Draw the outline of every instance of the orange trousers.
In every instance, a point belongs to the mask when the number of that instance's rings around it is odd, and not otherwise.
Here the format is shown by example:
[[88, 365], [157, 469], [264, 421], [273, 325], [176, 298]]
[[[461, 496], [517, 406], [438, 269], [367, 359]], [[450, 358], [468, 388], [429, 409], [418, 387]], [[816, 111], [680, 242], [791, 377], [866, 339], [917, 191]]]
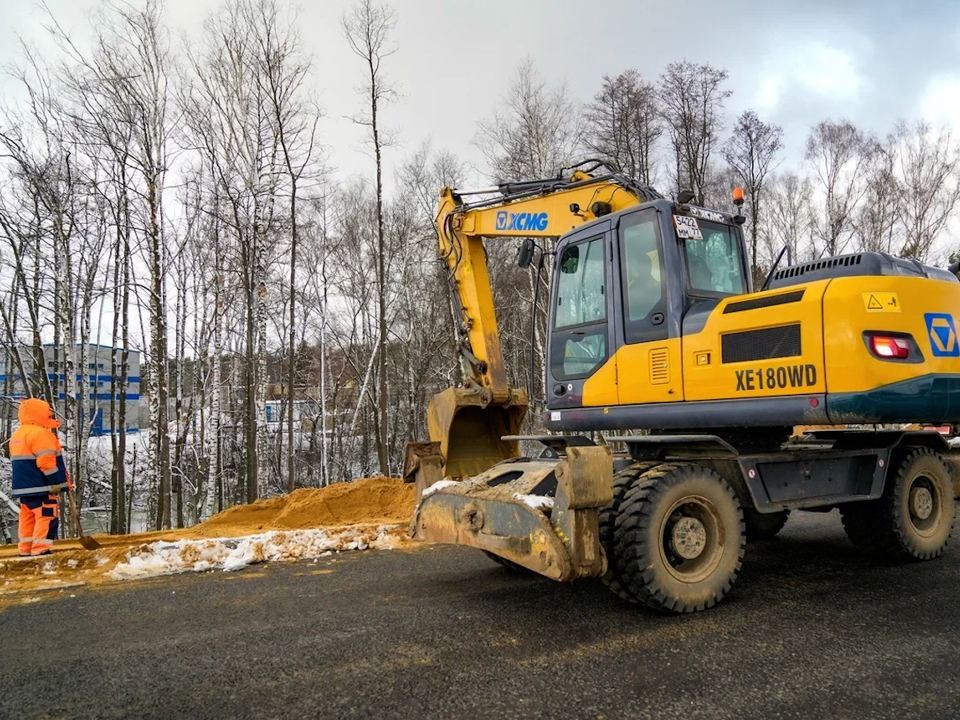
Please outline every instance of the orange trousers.
[[19, 536], [18, 551], [19, 555], [39, 555], [51, 551], [54, 539], [57, 537], [59, 521], [59, 506], [57, 493], [47, 496], [41, 496], [22, 498], [20, 504], [18, 532]]

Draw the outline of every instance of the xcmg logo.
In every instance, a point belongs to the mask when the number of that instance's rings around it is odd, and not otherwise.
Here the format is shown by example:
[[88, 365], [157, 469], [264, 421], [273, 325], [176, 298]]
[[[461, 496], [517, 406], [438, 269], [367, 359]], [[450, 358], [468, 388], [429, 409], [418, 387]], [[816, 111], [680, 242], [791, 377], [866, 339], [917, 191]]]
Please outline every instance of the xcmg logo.
[[496, 230], [501, 231], [546, 231], [549, 222], [548, 213], [544, 212], [536, 213], [525, 212], [513, 213], [509, 213], [506, 211], [498, 211], [496, 217]]

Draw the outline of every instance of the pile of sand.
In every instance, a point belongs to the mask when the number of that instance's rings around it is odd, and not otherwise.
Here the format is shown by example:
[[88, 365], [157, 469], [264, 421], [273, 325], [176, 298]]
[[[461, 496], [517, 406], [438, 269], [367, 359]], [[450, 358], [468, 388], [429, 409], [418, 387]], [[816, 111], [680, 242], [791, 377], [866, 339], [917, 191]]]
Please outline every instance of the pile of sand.
[[348, 483], [335, 484], [321, 489], [303, 488], [284, 496], [258, 501], [252, 504], [232, 507], [187, 531], [194, 536], [209, 537], [244, 534], [271, 529], [282, 530], [365, 524], [407, 523], [411, 518], [415, 503], [415, 486], [393, 478], [383, 477], [372, 477]]

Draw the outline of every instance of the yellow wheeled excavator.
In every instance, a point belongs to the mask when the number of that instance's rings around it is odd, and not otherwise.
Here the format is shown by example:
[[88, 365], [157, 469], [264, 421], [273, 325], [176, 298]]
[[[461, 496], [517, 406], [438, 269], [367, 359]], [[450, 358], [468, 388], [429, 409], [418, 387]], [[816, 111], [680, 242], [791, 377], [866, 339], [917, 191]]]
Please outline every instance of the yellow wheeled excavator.
[[[775, 268], [755, 291], [742, 238], [741, 194], [735, 197], [734, 214], [694, 206], [689, 192], [672, 201], [595, 161], [563, 171], [558, 177], [501, 185], [478, 196], [443, 188], [437, 218], [440, 251], [447, 264], [460, 318], [460, 355], [465, 382], [434, 397], [428, 409], [429, 442], [408, 445], [405, 473], [420, 489], [411, 532], [424, 541], [474, 546], [507, 566], [526, 568], [559, 581], [598, 576], [623, 599], [676, 613], [710, 608], [732, 589], [749, 537], [770, 537], [782, 527], [790, 510], [839, 510], [847, 533], [855, 545], [902, 560], [926, 560], [943, 554], [953, 525], [957, 459], [941, 433], [890, 429], [910, 423], [950, 425], [960, 419], [960, 284], [954, 272], [879, 253], [863, 252]], [[553, 434], [525, 437], [518, 434], [527, 406], [527, 393], [507, 384], [483, 239], [521, 237], [520, 264], [552, 262], [546, 347], [544, 424]], [[520, 457], [520, 440], [540, 442], [540, 457]], [[838, 426], [795, 436], [794, 426]]]

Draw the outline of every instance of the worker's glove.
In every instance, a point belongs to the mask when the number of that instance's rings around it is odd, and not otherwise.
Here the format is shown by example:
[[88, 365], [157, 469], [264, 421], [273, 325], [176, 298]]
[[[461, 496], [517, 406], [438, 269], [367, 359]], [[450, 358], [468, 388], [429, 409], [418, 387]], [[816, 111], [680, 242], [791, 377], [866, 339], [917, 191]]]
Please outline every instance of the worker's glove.
[[68, 472], [66, 475], [66, 486], [69, 492], [75, 492], [75, 486], [71, 476]]

